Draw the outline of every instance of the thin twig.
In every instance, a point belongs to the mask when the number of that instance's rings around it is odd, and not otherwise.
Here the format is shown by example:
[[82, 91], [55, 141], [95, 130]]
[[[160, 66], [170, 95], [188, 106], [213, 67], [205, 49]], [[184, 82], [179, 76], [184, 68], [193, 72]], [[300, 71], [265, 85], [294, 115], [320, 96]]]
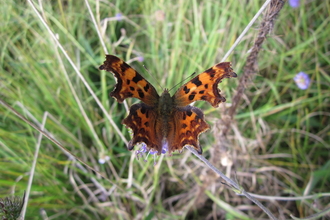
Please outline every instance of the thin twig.
[[212, 170], [216, 173], [227, 182], [226, 183], [225, 185], [230, 187], [236, 194], [243, 195], [250, 200], [260, 207], [270, 218], [275, 220], [276, 219], [270, 211], [265, 207], [257, 200], [244, 190], [242, 186], [241, 186], [237, 183], [229, 178], [214, 166], [203, 156], [197, 153], [197, 151], [193, 148], [189, 146], [184, 146], [189, 150], [197, 157], [202, 161]]
[[[24, 204], [21, 213], [22, 219], [25, 219], [26, 210], [29, 198], [31, 188], [35, 171], [37, 161], [39, 153], [42, 137], [43, 137], [41, 133], [40, 132], [38, 138], [34, 155], [33, 162], [31, 167], [30, 174], [26, 191], [26, 195], [24, 200]], [[43, 118], [42, 123], [41, 130], [45, 130], [44, 129], [46, 123], [46, 120], [48, 116], [48, 112], [45, 112]]]

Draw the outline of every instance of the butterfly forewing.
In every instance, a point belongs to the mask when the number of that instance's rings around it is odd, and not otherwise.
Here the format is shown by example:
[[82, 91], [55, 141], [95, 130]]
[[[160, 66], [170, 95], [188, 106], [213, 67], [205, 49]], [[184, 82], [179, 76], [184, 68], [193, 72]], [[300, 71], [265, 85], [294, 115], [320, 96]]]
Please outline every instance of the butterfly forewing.
[[154, 106], [158, 100], [159, 96], [157, 92], [153, 86], [139, 74], [139, 73], [118, 57], [111, 55], [106, 55], [106, 59], [104, 62], [104, 64], [99, 67], [100, 70], [104, 70], [112, 72], [117, 79], [117, 83], [114, 91], [110, 93], [111, 96], [117, 99], [117, 101], [121, 103], [127, 98], [132, 97], [140, 99], [141, 101], [150, 106]]
[[177, 92], [174, 95], [175, 104], [180, 107], [186, 106], [195, 101], [202, 100], [209, 102], [213, 107], [218, 107], [219, 103], [223, 102], [227, 99], [220, 95], [220, 91], [218, 88], [219, 81], [220, 83], [223, 78], [237, 77], [236, 73], [234, 73], [230, 62], [224, 62], [215, 65], [200, 74], [179, 88]]

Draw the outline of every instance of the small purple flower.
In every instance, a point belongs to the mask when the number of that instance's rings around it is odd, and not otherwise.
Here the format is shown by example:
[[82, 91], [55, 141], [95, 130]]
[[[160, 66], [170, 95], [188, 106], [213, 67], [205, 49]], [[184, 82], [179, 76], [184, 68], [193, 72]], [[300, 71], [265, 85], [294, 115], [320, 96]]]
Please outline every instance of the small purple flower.
[[296, 8], [300, 6], [300, 0], [289, 0], [289, 4], [292, 8]]
[[159, 151], [152, 150], [151, 149], [148, 153], [152, 155], [158, 154], [156, 153]]
[[116, 19], [119, 20], [119, 21], [124, 19], [124, 17], [121, 13], [117, 13], [115, 16]]
[[[136, 153], [138, 160], [140, 156], [141, 157], [142, 157], [146, 154], [145, 162], [147, 159], [149, 154], [150, 155], [154, 155], [154, 158], [157, 157], [158, 151], [153, 149], [150, 150], [148, 149], [146, 144], [144, 143], [143, 143], [139, 146], [142, 146], [134, 153]], [[161, 154], [165, 154], [168, 150], [168, 145], [166, 142], [162, 147]]]
[[310, 83], [310, 79], [308, 75], [307, 74], [303, 72], [300, 72], [293, 78], [296, 84], [300, 89], [305, 90], [309, 87]]
[[161, 154], [165, 154], [168, 150], [168, 143], [167, 142], [163, 144]]
[[147, 147], [145, 143], [140, 144], [142, 145], [140, 149], [138, 151], [142, 153], [144, 153], [148, 152]]
[[143, 56], [139, 56], [135, 58], [140, 62], [143, 62], [144, 61], [144, 57]]

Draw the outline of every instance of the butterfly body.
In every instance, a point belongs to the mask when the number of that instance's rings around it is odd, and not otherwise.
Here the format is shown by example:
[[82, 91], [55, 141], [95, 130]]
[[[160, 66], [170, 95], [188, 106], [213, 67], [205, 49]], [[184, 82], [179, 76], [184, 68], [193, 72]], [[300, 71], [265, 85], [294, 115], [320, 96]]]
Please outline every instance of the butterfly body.
[[133, 138], [128, 145], [128, 149], [132, 150], [137, 143], [145, 143], [148, 150], [156, 151], [159, 155], [165, 148], [170, 153], [174, 151], [180, 151], [187, 145], [194, 147], [198, 153], [202, 154], [202, 149], [199, 144], [198, 136], [209, 129], [209, 125], [205, 122], [203, 113], [199, 108], [188, 105], [194, 101], [203, 100], [209, 102], [212, 106], [217, 107], [220, 103], [225, 101], [225, 98], [221, 96], [217, 87], [218, 83], [224, 78], [236, 77], [236, 73], [233, 72], [229, 62], [219, 63], [200, 74], [179, 88], [177, 92], [172, 96], [166, 88], [160, 97], [154, 87], [137, 72], [122, 60], [112, 55], [107, 55], [104, 64], [100, 66], [100, 70], [106, 70], [112, 72], [117, 80], [116, 88], [109, 94], [120, 102], [127, 98], [132, 97], [140, 99], [143, 103], [135, 104], [131, 106], [129, 115], [121, 122], [133, 130]]
[[165, 89], [161, 96], [160, 95], [157, 111], [157, 120], [158, 118], [160, 128], [162, 136], [166, 140], [170, 130], [173, 129], [173, 124], [172, 126], [171, 119], [173, 118], [172, 114], [173, 116], [174, 105], [173, 100], [169, 93], [167, 89]]

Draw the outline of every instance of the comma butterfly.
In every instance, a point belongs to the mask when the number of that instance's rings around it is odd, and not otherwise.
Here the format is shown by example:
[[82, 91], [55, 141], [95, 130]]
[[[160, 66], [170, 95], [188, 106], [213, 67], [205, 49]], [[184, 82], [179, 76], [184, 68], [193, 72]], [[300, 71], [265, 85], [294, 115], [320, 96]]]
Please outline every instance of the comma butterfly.
[[217, 86], [223, 78], [238, 77], [231, 67], [231, 62], [219, 63], [201, 73], [180, 87], [172, 97], [166, 88], [160, 97], [154, 87], [135, 70], [118, 57], [111, 55], [106, 55], [106, 60], [98, 69], [112, 72], [117, 79], [117, 83], [114, 91], [109, 94], [121, 103], [127, 98], [132, 97], [140, 99], [143, 103], [135, 104], [131, 106], [129, 115], [121, 122], [133, 130], [133, 138], [128, 144], [128, 149], [132, 150], [137, 143], [145, 143], [147, 149], [159, 155], [164, 149], [168, 149], [169, 153], [177, 150], [181, 151], [186, 144], [196, 149], [199, 154], [203, 152], [198, 139], [199, 135], [209, 129], [209, 125], [205, 122], [203, 113], [199, 108], [188, 105], [194, 101], [203, 100], [208, 102], [214, 107], [218, 107], [221, 102], [225, 102], [227, 100], [220, 95], [220, 91]]

